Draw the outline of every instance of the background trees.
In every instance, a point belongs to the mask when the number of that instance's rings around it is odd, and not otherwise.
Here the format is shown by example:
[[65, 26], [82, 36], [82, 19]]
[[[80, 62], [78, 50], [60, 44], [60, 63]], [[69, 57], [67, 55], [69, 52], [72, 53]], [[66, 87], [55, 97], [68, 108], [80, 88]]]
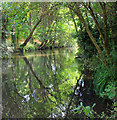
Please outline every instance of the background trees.
[[[69, 32], [73, 30], [72, 24], [72, 20], [66, 21], [68, 22], [67, 24], [65, 19], [70, 18], [70, 17], [69, 14], [67, 14], [68, 10], [67, 8], [60, 7], [59, 4], [61, 3], [46, 3], [42, 2], [38, 3], [31, 2], [33, 3], [28, 2], [24, 2], [22, 3], [19, 2], [15, 3], [3, 3], [2, 8], [3, 6], [3, 12], [5, 12], [8, 18], [7, 24], [9, 33], [8, 38], [10, 40], [10, 44], [16, 49], [16, 48], [20, 47], [24, 48], [27, 44], [29, 41], [29, 47], [31, 43], [32, 45], [33, 43], [33, 48], [35, 43], [37, 47], [37, 49], [42, 49], [56, 47], [69, 46], [73, 46], [74, 42], [73, 43], [74, 40], [70, 37]], [[73, 40], [72, 42], [71, 43], [69, 39], [72, 39]], [[57, 39], [57, 38], [61, 38], [62, 39]], [[69, 17], [65, 17], [68, 16], [69, 16]]]

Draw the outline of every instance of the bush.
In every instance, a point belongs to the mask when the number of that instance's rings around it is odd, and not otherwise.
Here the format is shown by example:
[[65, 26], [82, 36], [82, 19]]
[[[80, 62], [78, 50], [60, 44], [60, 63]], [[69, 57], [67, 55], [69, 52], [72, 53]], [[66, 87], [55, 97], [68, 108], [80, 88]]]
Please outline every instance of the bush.
[[115, 51], [113, 50], [111, 53], [112, 58], [113, 62], [113, 65], [111, 65], [106, 69], [104, 65], [100, 62], [97, 64], [95, 71], [94, 80], [95, 92], [101, 96], [101, 97], [105, 98], [114, 99], [115, 97], [115, 92], [116, 88], [115, 86], [117, 82], [116, 79], [117, 81], [116, 70], [116, 65], [115, 61], [117, 60], [115, 55]]
[[104, 98], [105, 97], [107, 97], [112, 100], [115, 98], [116, 94], [116, 90], [115, 83], [113, 82], [109, 82], [109, 84], [107, 85], [102, 93], [100, 93], [100, 96]]

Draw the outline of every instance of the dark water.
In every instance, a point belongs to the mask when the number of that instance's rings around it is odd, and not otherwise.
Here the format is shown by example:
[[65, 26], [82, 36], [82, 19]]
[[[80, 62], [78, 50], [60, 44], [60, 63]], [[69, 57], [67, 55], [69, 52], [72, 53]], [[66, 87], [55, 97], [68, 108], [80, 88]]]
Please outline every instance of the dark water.
[[3, 68], [2, 75], [2, 90], [3, 98], [2, 96], [3, 106], [3, 113], [2, 117], [5, 118], [53, 118], [58, 117], [56, 118], [68, 116], [68, 113], [70, 113], [70, 117], [73, 113], [68, 111], [70, 111], [76, 107], [82, 101], [84, 105], [88, 105], [90, 106], [94, 104], [92, 103], [96, 103], [96, 105], [95, 110], [98, 112], [102, 112], [105, 108], [105, 103], [94, 94], [93, 90], [89, 89], [91, 86], [90, 87], [90, 82], [83, 80], [80, 82], [82, 83], [80, 87], [79, 91], [77, 91], [72, 99], [71, 98], [72, 95], [77, 81], [80, 75], [80, 73], [78, 70], [78, 64], [75, 60], [75, 50], [73, 49], [58, 49], [60, 50], [55, 50], [37, 51], [39, 52], [25, 54], [24, 56], [18, 55], [14, 55], [12, 59], [2, 61], [2, 70]]

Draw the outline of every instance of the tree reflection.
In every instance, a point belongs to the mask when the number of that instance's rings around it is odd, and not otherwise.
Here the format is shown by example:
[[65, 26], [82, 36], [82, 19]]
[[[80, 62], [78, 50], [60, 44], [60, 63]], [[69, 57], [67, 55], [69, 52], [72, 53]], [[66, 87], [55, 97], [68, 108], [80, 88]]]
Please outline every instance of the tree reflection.
[[[9, 73], [5, 73], [6, 75], [3, 79], [5, 80], [8, 76], [9, 77], [9, 81], [7, 80], [5, 84], [4, 80], [3, 82], [3, 92], [10, 95], [9, 99], [6, 99], [7, 95], [3, 96], [4, 100], [4, 105], [3, 117], [5, 118], [9, 118], [16, 114], [12, 110], [12, 116], [9, 115], [11, 109], [10, 110], [6, 116], [6, 113], [7, 109], [11, 108], [9, 101], [15, 102], [14, 106], [17, 110], [20, 109], [22, 116], [22, 118], [46, 118], [61, 117], [65, 115], [65, 112], [68, 106], [70, 98], [70, 95], [73, 91], [74, 86], [76, 82], [76, 77], [78, 77], [79, 76], [77, 72], [77, 65], [74, 61], [74, 55], [69, 49], [66, 53], [66, 50], [62, 50], [56, 51], [58, 50], [54, 51], [41, 51], [39, 54], [35, 53], [35, 56], [22, 56], [18, 57], [17, 55], [14, 59], [11, 59], [11, 64], [12, 62], [13, 66], [8, 68]], [[8, 89], [7, 85], [6, 87], [5, 85], [7, 83], [10, 89], [9, 91]], [[9, 106], [5, 106], [6, 102], [7, 104], [8, 102]], [[6, 93], [9, 92], [11, 93]]]

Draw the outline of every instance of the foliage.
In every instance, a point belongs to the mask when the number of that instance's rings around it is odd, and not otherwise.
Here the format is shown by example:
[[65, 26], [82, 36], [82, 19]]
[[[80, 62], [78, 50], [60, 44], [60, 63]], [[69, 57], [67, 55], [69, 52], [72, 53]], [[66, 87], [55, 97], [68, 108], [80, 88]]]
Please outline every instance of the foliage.
[[[105, 69], [105, 66], [99, 62], [98, 63], [95, 70], [96, 71], [95, 74], [94, 81], [95, 89], [96, 93], [102, 96], [102, 97], [109, 96], [107, 97], [111, 99], [115, 98], [116, 82], [117, 77], [116, 74], [116, 63], [114, 62], [114, 64], [110, 66], [108, 67], [110, 68]], [[116, 57], [115, 54], [116, 54], [114, 50], [111, 52], [112, 58], [114, 61], [115, 61]], [[94, 64], [98, 62], [95, 61], [94, 62], [93, 60]]]
[[103, 92], [101, 93], [100, 94], [101, 97], [105, 98], [107, 95], [108, 98], [113, 100], [115, 98], [116, 94], [116, 88], [115, 83], [110, 82], [110, 83], [107, 84]]
[[[103, 112], [100, 116], [100, 118], [107, 118], [107, 119], [111, 118], [115, 118], [117, 109], [117, 107], [115, 107], [116, 99], [116, 86], [117, 82], [116, 69], [116, 62], [114, 61], [117, 61], [116, 54], [114, 46], [112, 47], [111, 56], [113, 61], [113, 65], [109, 65], [109, 69], [108, 67], [107, 69], [95, 55], [90, 59], [86, 62], [90, 64], [86, 67], [88, 67], [91, 72], [91, 70], [95, 71], [94, 76], [93, 85], [94, 83], [94, 90], [96, 93], [98, 95], [104, 99], [110, 99], [113, 103], [112, 107], [111, 105], [111, 110], [108, 111], [108, 109], [105, 113]], [[106, 112], [109, 112], [110, 114], [109, 116]], [[108, 59], [105, 60], [109, 63]]]
[[27, 51], [34, 51], [35, 49], [35, 45], [31, 43], [28, 43], [24, 50]]
[[91, 118], [95, 118], [96, 115], [98, 117], [97, 113], [93, 110], [93, 109], [95, 105], [94, 103], [92, 107], [88, 106], [83, 106], [83, 103], [81, 101], [80, 106], [76, 107], [78, 108], [73, 109], [73, 111], [77, 111], [73, 113], [78, 115], [79, 114], [83, 114], [84, 117], [82, 118], [88, 118], [86, 117]]
[[114, 102], [113, 106], [110, 112], [110, 115], [107, 114], [103, 112], [102, 113], [100, 116], [101, 119], [116, 119], [117, 115], [116, 112], [117, 114], [117, 102]]
[[[13, 53], [13, 49], [9, 47], [8, 47], [8, 44], [2, 44], [0, 45], [0, 50], [2, 51], [0, 52], [1, 54], [0, 54], [0, 58], [7, 59], [11, 57], [11, 53]], [[9, 49], [8, 48], [9, 48]]]
[[[76, 40], [77, 38], [78, 50], [78, 62], [83, 64], [78, 65], [81, 71], [86, 67], [91, 71], [93, 71], [94, 78], [93, 82], [96, 94], [105, 99], [111, 99], [115, 103], [116, 96], [115, 93], [116, 88], [115, 85], [117, 84], [116, 69], [116, 60], [117, 62], [116, 53], [116, 17], [116, 3], [96, 2], [98, 3], [87, 3], [83, 2], [81, 3], [77, 2], [67, 3], [63, 3], [58, 6], [51, 9], [52, 6], [57, 4], [52, 2], [41, 2], [37, 3], [33, 2], [2, 2], [2, 34], [3, 40], [12, 45], [9, 46], [13, 46], [15, 50], [22, 44], [21, 39], [27, 40], [28, 37], [31, 38], [29, 43], [25, 47], [25, 51], [29, 51], [37, 49], [43, 49], [57, 47], [76, 46]], [[20, 101], [22, 105], [25, 105], [25, 102], [29, 102], [29, 104], [25, 110], [27, 114], [27, 117], [31, 117], [37, 115], [36, 113], [43, 105], [44, 107], [43, 112], [46, 108], [48, 111], [46, 114], [47, 117], [51, 110], [46, 106], [53, 107], [56, 102], [60, 103], [59, 96], [61, 100], [65, 100], [60, 104], [64, 104], [67, 106], [66, 102], [70, 93], [71, 93], [74, 83], [76, 79], [71, 77], [74, 75], [76, 78], [77, 74], [72, 71], [75, 70], [76, 72], [76, 65], [71, 66], [74, 56], [70, 56], [70, 59], [63, 59], [67, 57], [66, 53], [58, 56], [59, 61], [57, 61], [54, 52], [52, 51], [46, 56], [43, 50], [42, 54], [44, 58], [40, 60], [36, 59], [30, 60], [32, 59], [29, 56], [29, 60], [37, 62], [33, 70], [40, 73], [38, 76], [47, 87], [51, 86], [51, 90], [53, 91], [53, 96], [51, 96], [49, 100], [45, 98], [51, 95], [46, 90], [44, 91], [34, 77], [33, 78], [34, 82], [31, 81], [30, 70], [26, 67], [25, 60], [20, 62], [20, 68], [17, 67], [15, 68], [12, 67], [12, 73], [10, 73], [13, 77], [9, 86], [14, 84], [14, 87], [8, 87], [12, 92], [8, 95], [14, 99], [15, 94], [12, 90], [15, 89], [14, 91], [19, 95]], [[74, 110], [81, 110], [84, 116], [94, 117], [92, 107], [88, 106], [84, 107], [82, 104]], [[8, 46], [5, 45], [1, 45], [2, 53], [4, 58], [9, 57]], [[36, 111], [31, 115], [31, 109], [29, 106], [33, 107], [33, 103], [37, 105], [34, 109]], [[38, 39], [41, 44], [34, 45], [33, 41], [34, 39]], [[31, 94], [35, 97], [34, 101], [29, 101], [29, 98], [32, 98]], [[45, 100], [50, 102], [49, 104], [44, 104]], [[53, 111], [57, 114], [56, 106]], [[15, 69], [19, 75], [14, 74]], [[15, 59], [13, 62], [14, 66], [16, 65]], [[12, 40], [9, 43], [8, 39]], [[58, 96], [55, 99], [54, 95]], [[112, 110], [112, 117], [114, 113]], [[40, 20], [39, 24], [36, 23]], [[30, 64], [28, 68], [31, 68]], [[43, 103], [40, 106], [39, 103]], [[44, 112], [40, 115], [44, 115]], [[53, 54], [53, 57], [50, 55]], [[32, 33], [30, 37], [30, 33]], [[60, 61], [63, 60], [62, 63]], [[4, 84], [4, 88], [6, 87]], [[80, 113], [79, 111], [76, 113]], [[13, 83], [11, 82], [16, 81]], [[18, 72], [23, 71], [24, 72]]]
[[[111, 31], [116, 27], [116, 23], [114, 21], [116, 17], [115, 15], [115, 11], [114, 11], [111, 13], [110, 14], [109, 10], [112, 10], [112, 5], [114, 10], [115, 8], [113, 7], [116, 6], [116, 3], [109, 3], [107, 4], [106, 5], [106, 12], [108, 11], [108, 16], [112, 15], [112, 18], [108, 17], [107, 18], [107, 24], [108, 28], [111, 27], [109, 28], [111, 29], [107, 29], [107, 41], [109, 45], [108, 46], [108, 53], [104, 47], [104, 43], [103, 42], [100, 34], [94, 21], [92, 21], [90, 15], [88, 14], [90, 13], [85, 12], [83, 16], [87, 23], [89, 28], [90, 28], [91, 32], [102, 51], [103, 55], [103, 60], [99, 57], [98, 58], [99, 53], [96, 50], [94, 46], [91, 42], [86, 30], [85, 31], [86, 27], [84, 28], [79, 22], [80, 28], [79, 30], [78, 28], [78, 33], [76, 34], [73, 33], [74, 37], [77, 37], [78, 39], [78, 44], [79, 46], [77, 56], [78, 54], [78, 63], [79, 61], [85, 64], [84, 65], [84, 66], [91, 71], [93, 71], [92, 74], [94, 77], [93, 79], [94, 89], [96, 93], [96, 94], [105, 99], [109, 99], [113, 101], [115, 104], [116, 100], [116, 86], [117, 82], [116, 69], [116, 60], [117, 62], [116, 53], [115, 37], [116, 35]], [[89, 6], [91, 7], [86, 10], [90, 11], [88, 10], [92, 7], [93, 15], [96, 15], [97, 22], [99, 23], [99, 26], [103, 26], [104, 21], [98, 17], [106, 13], [103, 13], [104, 11], [104, 9], [100, 7], [99, 3], [89, 3]], [[100, 27], [101, 29], [102, 34], [106, 34], [105, 32], [105, 28]], [[113, 114], [109, 115], [112, 117], [116, 113], [112, 110], [109, 111]], [[100, 117], [104, 118], [105, 117], [110, 118], [108, 115], [104, 114], [105, 115]], [[106, 64], [102, 63], [102, 61], [104, 60]], [[99, 6], [98, 9], [97, 9], [95, 5]], [[86, 4], [85, 9], [88, 4], [87, 2]], [[84, 15], [87, 13], [88, 17]], [[108, 24], [111, 22], [112, 22], [112, 24]], [[76, 10], [71, 9], [74, 11]], [[111, 18], [112, 20], [112, 21], [110, 20]], [[77, 35], [80, 34], [80, 36]], [[112, 26], [113, 23], [113, 28]], [[112, 108], [113, 110], [113, 105]], [[81, 9], [83, 9], [82, 7]], [[99, 10], [100, 8], [100, 12]], [[109, 53], [109, 55], [107, 54]], [[83, 11], [82, 12], [83, 14]], [[78, 25], [78, 22], [77, 23]], [[83, 71], [83, 68], [82, 69]]]
[[[51, 3], [41, 3], [29, 2], [25, 3], [15, 2], [13, 3], [9, 2], [7, 3], [2, 3], [2, 13], [6, 15], [8, 20], [6, 24], [7, 28], [8, 38], [11, 39], [11, 43], [14, 47], [15, 48], [21, 44], [22, 44], [20, 41], [22, 38], [25, 39], [28, 37], [31, 31], [41, 16], [44, 11], [49, 11], [50, 7], [55, 4]], [[46, 15], [44, 17], [40, 24], [37, 27], [34, 32], [31, 40], [30, 41], [33, 45], [33, 39], [37, 39], [41, 42], [44, 44], [39, 45], [38, 49], [39, 48], [43, 49], [53, 47], [73, 46], [75, 45], [75, 40], [71, 37], [70, 32], [73, 31], [72, 22], [69, 15], [69, 9], [64, 7], [57, 7], [59, 8], [54, 8]], [[72, 43], [71, 40], [71, 38], [72, 39]], [[31, 46], [30, 49], [32, 49]], [[27, 49], [26, 47], [25, 51]]]
[[112, 109], [110, 112], [110, 115], [109, 115], [104, 112], [103, 112], [100, 114], [97, 113], [97, 111], [96, 113], [94, 109], [95, 105], [94, 103], [93, 106], [89, 107], [91, 106], [84, 106], [82, 103], [82, 101], [79, 106], [76, 108], [72, 110], [75, 112], [72, 112], [78, 116], [80, 115], [84, 117], [81, 118], [85, 119], [89, 118], [90, 119], [115, 119], [117, 116], [116, 111], [117, 113], [117, 104], [115, 101]]

